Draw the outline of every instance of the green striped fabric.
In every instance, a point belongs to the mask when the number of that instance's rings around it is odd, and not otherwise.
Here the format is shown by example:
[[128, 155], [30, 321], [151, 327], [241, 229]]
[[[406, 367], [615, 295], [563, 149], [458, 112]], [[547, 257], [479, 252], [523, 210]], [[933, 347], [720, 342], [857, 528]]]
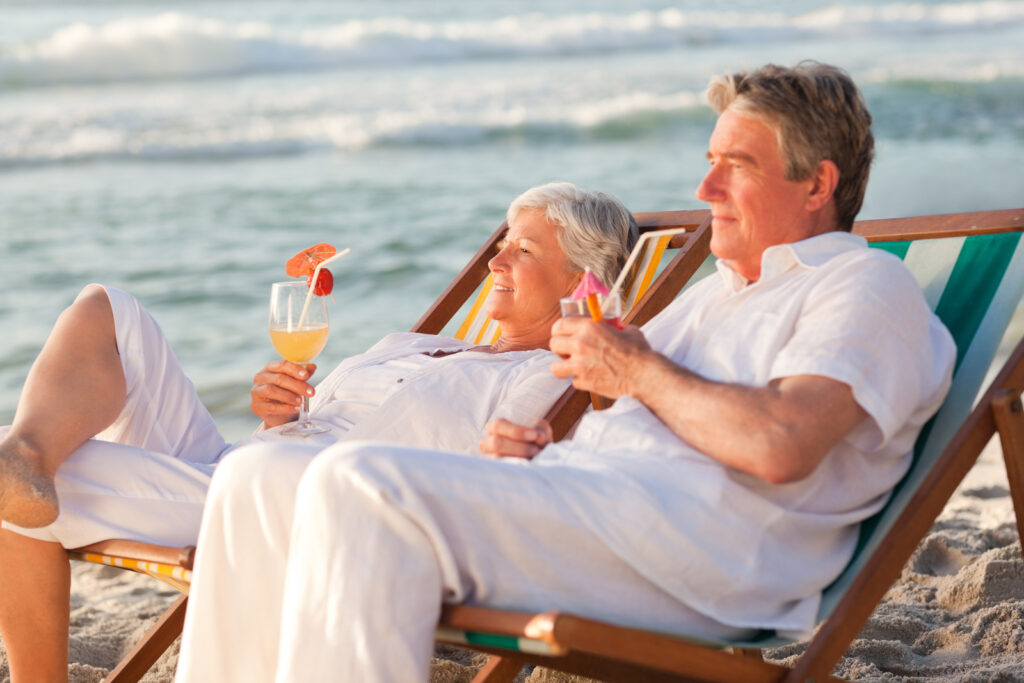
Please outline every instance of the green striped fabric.
[[[843, 573], [824, 591], [819, 612], [819, 622], [830, 614], [847, 588], [908, 503], [910, 498], [971, 410], [994, 358], [999, 344], [1024, 291], [1024, 245], [1020, 241], [1021, 233], [997, 234], [896, 242], [879, 242], [870, 244], [902, 258], [919, 284], [929, 305], [949, 329], [957, 345], [957, 357], [951, 389], [938, 413], [924, 428], [916, 444], [913, 464], [888, 503], [877, 515], [863, 523], [855, 555]], [[476, 633], [456, 632], [446, 629], [437, 639], [447, 642], [482, 642], [481, 638], [497, 638], [486, 643], [513, 650], [543, 650], [547, 645], [536, 641]], [[760, 648], [777, 646], [790, 642], [769, 631], [759, 637], [742, 643], [699, 641], [707, 645]], [[681, 640], [694, 640], [681, 635]]]
[[990, 235], [873, 244], [901, 256], [921, 286], [930, 305], [950, 331], [957, 345], [957, 357], [951, 389], [941, 409], [922, 431], [916, 444], [913, 465], [884, 509], [863, 524], [857, 550], [852, 561], [836, 581], [825, 590], [819, 612], [819, 622], [831, 612], [854, 577], [883, 538], [972, 408], [995, 356], [998, 346], [1024, 291], [1024, 245], [1020, 240], [1021, 232]]

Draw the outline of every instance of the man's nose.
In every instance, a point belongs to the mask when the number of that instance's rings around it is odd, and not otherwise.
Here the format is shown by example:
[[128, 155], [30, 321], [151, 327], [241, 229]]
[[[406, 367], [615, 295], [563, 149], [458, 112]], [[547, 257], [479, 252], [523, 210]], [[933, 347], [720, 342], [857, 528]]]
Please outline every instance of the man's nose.
[[715, 172], [717, 167], [712, 166], [704, 177], [696, 190], [695, 195], [700, 201], [709, 202], [721, 198], [722, 192], [718, 174]]

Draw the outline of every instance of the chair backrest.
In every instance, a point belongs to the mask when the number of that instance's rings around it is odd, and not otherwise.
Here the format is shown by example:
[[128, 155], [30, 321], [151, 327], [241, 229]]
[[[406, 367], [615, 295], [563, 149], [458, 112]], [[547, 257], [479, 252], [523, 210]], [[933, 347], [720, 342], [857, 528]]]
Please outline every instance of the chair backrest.
[[[500, 326], [484, 314], [484, 303], [494, 283], [486, 263], [497, 251], [497, 246], [507, 229], [507, 224], [503, 223], [411, 330], [418, 332], [439, 333], [452, 321], [459, 320], [460, 309], [465, 312], [452, 336], [478, 344], [491, 343], [500, 336]], [[686, 243], [687, 235], [679, 235], [647, 240], [631, 277], [627, 279], [623, 295], [624, 314], [628, 313], [650, 288], [663, 264], [663, 256], [669, 248], [677, 248]], [[641, 234], [653, 231], [676, 227], [697, 228], [706, 216], [706, 210], [672, 211], [635, 214]]]
[[1024, 291], [1024, 242], [1020, 239], [1024, 225], [1024, 210], [917, 218], [919, 226], [927, 230], [926, 219], [932, 219], [933, 226], [953, 226], [922, 235], [920, 239], [894, 239], [913, 231], [893, 220], [889, 233], [885, 229], [885, 221], [869, 221], [853, 230], [865, 233], [873, 247], [884, 249], [902, 258], [919, 283], [929, 304], [950, 331], [957, 345], [957, 357], [951, 389], [939, 411], [924, 427], [916, 443], [912, 465], [882, 510], [862, 524], [857, 549], [848, 566], [823, 593], [818, 617], [822, 621], [832, 612], [848, 588], [890, 531], [971, 410], [1006, 329]]

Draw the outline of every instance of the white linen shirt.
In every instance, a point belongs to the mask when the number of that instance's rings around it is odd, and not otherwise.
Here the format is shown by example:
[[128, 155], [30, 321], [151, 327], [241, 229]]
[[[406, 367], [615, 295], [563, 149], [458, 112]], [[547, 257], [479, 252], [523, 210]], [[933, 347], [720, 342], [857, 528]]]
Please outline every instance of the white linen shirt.
[[832, 449], [812, 475], [793, 483], [773, 485], [714, 461], [686, 443], [637, 400], [623, 396], [609, 410], [586, 414], [571, 442], [552, 445], [536, 461], [549, 467], [564, 464], [613, 472], [618, 485], [594, 492], [560, 489], [599, 535], [644, 576], [681, 601], [724, 624], [744, 628], [776, 629], [789, 636], [807, 635], [814, 626], [821, 590], [837, 576], [852, 555], [860, 522], [878, 510], [909, 466], [912, 447], [920, 427], [938, 408], [949, 386], [956, 351], [950, 334], [928, 308], [916, 282], [897, 257], [867, 247], [863, 238], [844, 232], [832, 232], [792, 244], [771, 247], [762, 254], [761, 278], [751, 284], [720, 261], [717, 273], [694, 285], [642, 329], [651, 346], [678, 364], [714, 381], [759, 386], [786, 376], [821, 375], [848, 384], [868, 417]]
[[[543, 349], [490, 353], [470, 350], [475, 345], [452, 338], [416, 333], [396, 333], [387, 335], [367, 351], [342, 361], [318, 386], [309, 413], [316, 422], [329, 428], [330, 432], [305, 438], [305, 443], [315, 443], [326, 447], [342, 439], [350, 441], [364, 439], [411, 446], [429, 445], [433, 449], [478, 454], [478, 443], [486, 434], [486, 423], [501, 417], [517, 424], [533, 425], [569, 385], [569, 380], [553, 377], [549, 368], [558, 356]], [[256, 441], [295, 440], [278, 433], [284, 426], [266, 430], [235, 446]], [[434, 359], [425, 355], [436, 351], [455, 352]]]

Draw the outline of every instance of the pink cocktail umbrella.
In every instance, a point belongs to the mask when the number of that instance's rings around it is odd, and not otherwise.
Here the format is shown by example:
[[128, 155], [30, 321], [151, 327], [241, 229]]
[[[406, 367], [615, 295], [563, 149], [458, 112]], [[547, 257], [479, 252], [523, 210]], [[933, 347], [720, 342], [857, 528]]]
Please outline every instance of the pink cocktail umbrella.
[[585, 299], [588, 310], [592, 318], [596, 322], [600, 322], [603, 318], [599, 301], [598, 296], [607, 296], [609, 291], [590, 269], [587, 267], [580, 282], [574, 290], [572, 294], [572, 299], [577, 301]]

